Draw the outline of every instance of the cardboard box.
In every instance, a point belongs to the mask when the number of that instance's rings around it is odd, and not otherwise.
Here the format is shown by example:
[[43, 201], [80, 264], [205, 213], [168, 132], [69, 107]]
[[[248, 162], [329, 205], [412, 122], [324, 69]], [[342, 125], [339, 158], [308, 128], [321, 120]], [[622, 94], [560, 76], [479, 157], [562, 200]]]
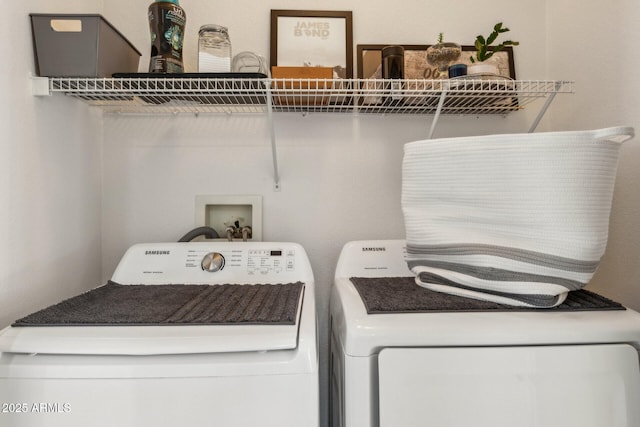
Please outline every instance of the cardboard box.
[[48, 14], [30, 14], [31, 19], [36, 72], [37, 76], [58, 77], [110, 77], [115, 73], [134, 73], [138, 71], [139, 61], [141, 54], [131, 43], [100, 15]]
[[[329, 101], [329, 92], [323, 93], [323, 89], [329, 89], [332, 87], [333, 69], [329, 67], [282, 67], [274, 66], [272, 69], [272, 79], [289, 79], [281, 81], [272, 81], [272, 88], [274, 91], [274, 104], [279, 105], [326, 105]], [[283, 92], [287, 96], [282, 96]]]

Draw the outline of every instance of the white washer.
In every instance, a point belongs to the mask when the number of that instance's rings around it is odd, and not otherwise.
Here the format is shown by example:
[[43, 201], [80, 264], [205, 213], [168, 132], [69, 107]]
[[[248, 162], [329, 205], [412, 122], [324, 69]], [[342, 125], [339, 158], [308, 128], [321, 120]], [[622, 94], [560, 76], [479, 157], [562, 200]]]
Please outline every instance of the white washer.
[[151, 326], [14, 326], [4, 329], [0, 334], [0, 425], [7, 426], [232, 426], [319, 426], [318, 362], [313, 274], [304, 248], [294, 243], [237, 242], [146, 243], [130, 247], [111, 278], [116, 283], [153, 285], [176, 284], [274, 284], [303, 283], [294, 325], [252, 324]]
[[537, 311], [397, 313], [368, 314], [358, 291], [350, 281], [350, 277], [412, 277], [405, 261], [405, 241], [354, 241], [345, 245], [339, 259], [331, 299], [331, 427], [396, 427], [400, 426], [477, 427], [634, 427], [640, 426], [640, 380], [638, 352], [640, 345], [640, 314], [630, 310], [557, 312]]

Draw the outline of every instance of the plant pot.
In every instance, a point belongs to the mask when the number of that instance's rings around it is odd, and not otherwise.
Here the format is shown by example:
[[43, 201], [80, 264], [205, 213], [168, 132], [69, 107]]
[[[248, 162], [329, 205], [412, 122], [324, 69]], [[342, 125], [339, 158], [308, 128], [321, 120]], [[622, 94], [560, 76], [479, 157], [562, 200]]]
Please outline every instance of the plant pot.
[[470, 64], [467, 68], [467, 75], [484, 75], [489, 74], [494, 75], [498, 75], [499, 73], [498, 67], [496, 65], [484, 62], [479, 63]]
[[461, 55], [461, 46], [456, 43], [443, 42], [429, 47], [426, 53], [427, 62], [431, 65], [437, 66], [440, 78], [448, 78], [448, 69], [449, 65], [455, 62]]

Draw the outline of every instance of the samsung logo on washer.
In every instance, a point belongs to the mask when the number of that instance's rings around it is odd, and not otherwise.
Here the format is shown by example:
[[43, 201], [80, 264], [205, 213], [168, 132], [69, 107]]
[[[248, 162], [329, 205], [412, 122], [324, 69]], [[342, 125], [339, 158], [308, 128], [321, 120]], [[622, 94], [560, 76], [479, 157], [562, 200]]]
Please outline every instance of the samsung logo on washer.
[[386, 248], [384, 247], [364, 247], [363, 246], [362, 251], [367, 252], [379, 252], [386, 251]]
[[171, 251], [167, 250], [146, 250], [145, 253], [145, 255], [169, 255]]

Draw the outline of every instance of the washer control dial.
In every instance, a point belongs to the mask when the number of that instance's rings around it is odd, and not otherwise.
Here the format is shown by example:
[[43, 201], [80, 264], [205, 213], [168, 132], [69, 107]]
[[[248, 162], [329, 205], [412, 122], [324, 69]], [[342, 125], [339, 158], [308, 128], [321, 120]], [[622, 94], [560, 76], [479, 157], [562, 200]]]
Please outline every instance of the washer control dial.
[[210, 252], [204, 256], [201, 262], [201, 266], [203, 270], [210, 272], [216, 272], [223, 269], [225, 264], [225, 259], [223, 255], [217, 252]]

